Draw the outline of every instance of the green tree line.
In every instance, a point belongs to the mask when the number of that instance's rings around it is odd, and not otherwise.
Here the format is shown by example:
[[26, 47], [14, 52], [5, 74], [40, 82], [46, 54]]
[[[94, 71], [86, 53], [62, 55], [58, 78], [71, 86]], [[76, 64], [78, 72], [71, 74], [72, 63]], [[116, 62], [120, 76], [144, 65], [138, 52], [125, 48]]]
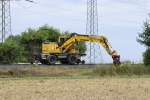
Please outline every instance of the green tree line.
[[[44, 41], [54, 42], [58, 42], [58, 39], [61, 34], [62, 36], [62, 34], [58, 29], [51, 27], [47, 25], [43, 25], [45, 26], [40, 27], [37, 29], [30, 28], [26, 31], [18, 35], [10, 36], [6, 39], [4, 43], [0, 43], [0, 63], [3, 64], [20, 63], [30, 62], [31, 59], [34, 54], [37, 54], [41, 52], [41, 46]], [[84, 53], [86, 51], [86, 47], [84, 43], [77, 43], [80, 53]], [[69, 35], [71, 33], [67, 32], [63, 34]]]

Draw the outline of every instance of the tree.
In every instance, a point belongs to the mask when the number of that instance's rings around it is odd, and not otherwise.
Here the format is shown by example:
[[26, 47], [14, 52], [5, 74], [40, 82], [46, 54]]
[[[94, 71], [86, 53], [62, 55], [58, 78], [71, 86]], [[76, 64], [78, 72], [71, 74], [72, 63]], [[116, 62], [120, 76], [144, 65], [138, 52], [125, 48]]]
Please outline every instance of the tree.
[[147, 66], [150, 65], [150, 49], [147, 49], [144, 53], [144, 55], [143, 53], [144, 59], [143, 60], [145, 65]]
[[143, 60], [145, 65], [150, 65], [150, 23], [148, 19], [145, 23], [144, 21], [144, 27], [143, 32], [139, 34], [139, 38], [137, 40], [139, 43], [145, 46], [147, 50], [145, 51], [143, 55], [144, 59]]

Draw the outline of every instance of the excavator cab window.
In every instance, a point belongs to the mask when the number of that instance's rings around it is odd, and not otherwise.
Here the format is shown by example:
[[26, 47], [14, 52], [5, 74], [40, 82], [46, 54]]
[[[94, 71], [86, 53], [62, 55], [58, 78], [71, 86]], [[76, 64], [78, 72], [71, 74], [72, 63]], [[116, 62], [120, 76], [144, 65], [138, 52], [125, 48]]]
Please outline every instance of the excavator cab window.
[[63, 44], [67, 39], [70, 39], [66, 36], [61, 36], [60, 35], [59, 40], [58, 42], [59, 46]]
[[66, 38], [60, 38], [60, 43], [64, 43], [66, 40]]

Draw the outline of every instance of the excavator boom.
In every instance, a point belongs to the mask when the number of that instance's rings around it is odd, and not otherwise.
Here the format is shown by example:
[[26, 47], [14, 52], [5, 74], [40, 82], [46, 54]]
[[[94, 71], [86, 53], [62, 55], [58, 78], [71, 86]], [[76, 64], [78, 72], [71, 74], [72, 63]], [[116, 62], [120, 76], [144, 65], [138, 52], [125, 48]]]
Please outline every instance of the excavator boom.
[[120, 55], [115, 51], [117, 50], [113, 50], [112, 46], [111, 46], [106, 37], [102, 36], [97, 36], [89, 35], [85, 35], [77, 34], [73, 33], [70, 38], [65, 41], [59, 48], [60, 49], [64, 52], [68, 50], [67, 49], [71, 48], [72, 45], [76, 42], [92, 42], [99, 43], [106, 51], [112, 58], [113, 59], [113, 63], [116, 65], [120, 64]]

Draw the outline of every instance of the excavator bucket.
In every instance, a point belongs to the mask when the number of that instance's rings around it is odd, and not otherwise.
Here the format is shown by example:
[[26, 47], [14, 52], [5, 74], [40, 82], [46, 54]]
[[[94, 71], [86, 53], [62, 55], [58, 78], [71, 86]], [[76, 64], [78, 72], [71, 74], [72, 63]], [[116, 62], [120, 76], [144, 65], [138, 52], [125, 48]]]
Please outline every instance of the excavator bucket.
[[113, 62], [113, 63], [116, 67], [117, 66], [121, 64], [120, 59], [120, 55], [114, 55], [112, 56]]

